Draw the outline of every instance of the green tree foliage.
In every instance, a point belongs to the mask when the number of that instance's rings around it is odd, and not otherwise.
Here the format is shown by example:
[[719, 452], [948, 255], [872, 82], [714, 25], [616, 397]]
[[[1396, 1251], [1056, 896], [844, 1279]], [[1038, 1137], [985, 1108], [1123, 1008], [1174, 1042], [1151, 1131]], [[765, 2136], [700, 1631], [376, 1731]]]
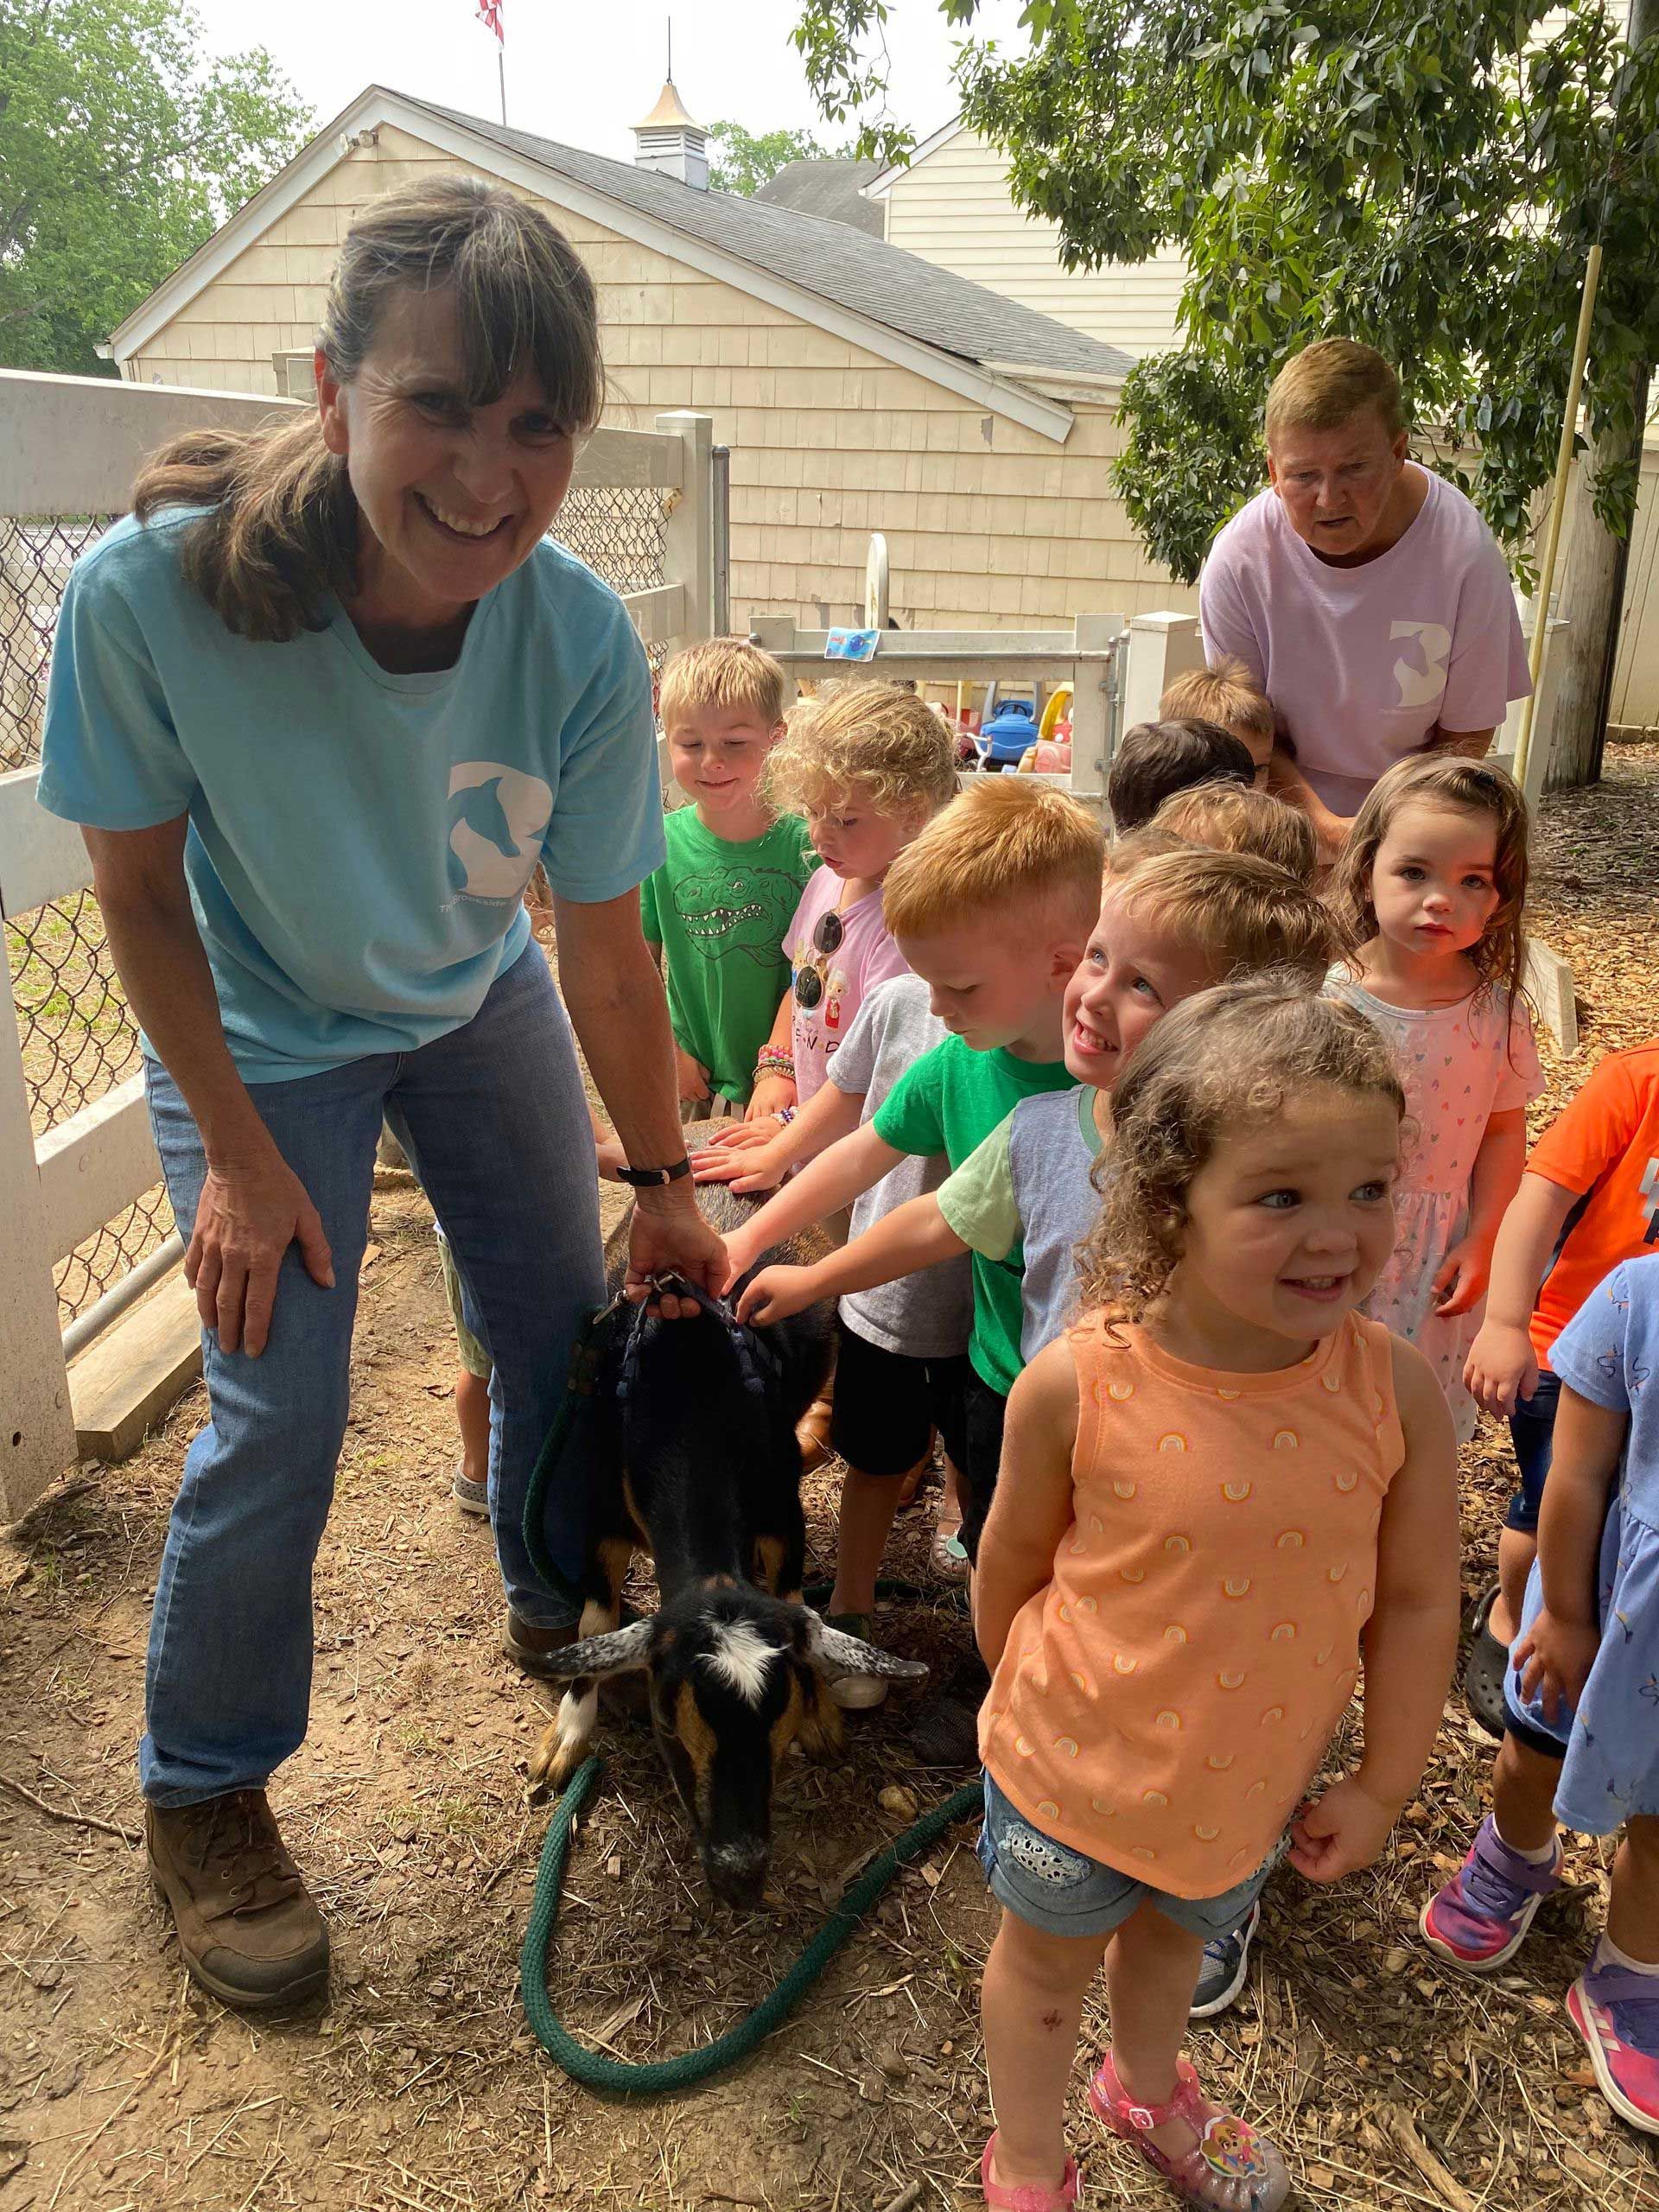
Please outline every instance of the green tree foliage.
[[788, 163], [798, 160], [832, 158], [843, 149], [821, 144], [810, 132], [783, 129], [753, 135], [735, 121], [723, 120], [709, 126], [710, 187], [718, 191], [749, 196]]
[[200, 22], [173, 0], [0, 0], [0, 365], [97, 374], [96, 345], [299, 149], [310, 116], [262, 48], [220, 62], [205, 61]]
[[[1420, 440], [1470, 492], [1524, 572], [1529, 505], [1553, 467], [1586, 256], [1599, 233], [1606, 251], [1586, 391], [1592, 434], [1631, 429], [1659, 332], [1659, 37], [1628, 51], [1603, 0], [1260, 0], [1251, 6], [1192, 0], [1029, 0], [1030, 51], [1014, 58], [971, 39], [958, 57], [966, 119], [1007, 154], [1014, 200], [1058, 224], [1068, 267], [1137, 262], [1171, 245], [1187, 257], [1179, 352], [1144, 360], [1125, 383], [1128, 447], [1116, 470], [1119, 491], [1152, 553], [1190, 582], [1217, 525], [1261, 484], [1259, 411], [1268, 382], [1286, 356], [1321, 334], [1363, 336], [1401, 368]], [[884, 65], [861, 58], [885, 17], [884, 0], [800, 0], [797, 39], [824, 113], [863, 124], [858, 149], [895, 158], [907, 135], [884, 119]], [[1610, 529], [1627, 529], [1637, 489], [1634, 454], [1597, 476], [1597, 510]], [[977, 0], [939, 0], [947, 21], [970, 29]]]

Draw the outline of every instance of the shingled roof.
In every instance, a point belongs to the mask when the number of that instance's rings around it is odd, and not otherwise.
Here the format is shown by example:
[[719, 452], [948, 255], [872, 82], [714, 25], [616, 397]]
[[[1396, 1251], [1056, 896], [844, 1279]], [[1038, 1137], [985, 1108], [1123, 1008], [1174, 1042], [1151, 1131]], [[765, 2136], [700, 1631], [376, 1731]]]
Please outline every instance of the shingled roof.
[[878, 238], [884, 238], [885, 223], [881, 207], [863, 196], [862, 188], [881, 172], [881, 164], [873, 160], [861, 161], [848, 157], [801, 159], [786, 163], [755, 191], [754, 200], [844, 224]]
[[402, 93], [398, 99], [637, 212], [918, 342], [974, 363], [1014, 365], [1060, 377], [1122, 378], [1134, 365], [1133, 357], [846, 224], [785, 206], [690, 187], [675, 179]]

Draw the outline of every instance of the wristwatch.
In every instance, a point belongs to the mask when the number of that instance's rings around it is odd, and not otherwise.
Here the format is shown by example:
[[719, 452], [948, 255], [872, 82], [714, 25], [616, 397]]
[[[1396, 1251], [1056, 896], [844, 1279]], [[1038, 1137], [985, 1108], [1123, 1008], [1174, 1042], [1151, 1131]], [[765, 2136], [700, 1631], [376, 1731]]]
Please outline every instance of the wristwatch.
[[671, 1166], [658, 1167], [645, 1167], [620, 1166], [616, 1172], [620, 1180], [637, 1189], [661, 1188], [691, 1173], [690, 1160], [683, 1157]]

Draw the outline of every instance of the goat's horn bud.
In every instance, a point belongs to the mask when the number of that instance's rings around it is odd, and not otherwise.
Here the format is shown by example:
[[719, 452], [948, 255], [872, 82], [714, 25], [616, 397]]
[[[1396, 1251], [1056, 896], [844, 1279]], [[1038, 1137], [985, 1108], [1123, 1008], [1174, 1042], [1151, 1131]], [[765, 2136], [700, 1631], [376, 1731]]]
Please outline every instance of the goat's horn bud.
[[906, 1659], [826, 1624], [820, 1616], [808, 1607], [808, 1656], [817, 1669], [831, 1676], [858, 1675], [896, 1681], [918, 1681], [925, 1677], [929, 1669], [922, 1662]]

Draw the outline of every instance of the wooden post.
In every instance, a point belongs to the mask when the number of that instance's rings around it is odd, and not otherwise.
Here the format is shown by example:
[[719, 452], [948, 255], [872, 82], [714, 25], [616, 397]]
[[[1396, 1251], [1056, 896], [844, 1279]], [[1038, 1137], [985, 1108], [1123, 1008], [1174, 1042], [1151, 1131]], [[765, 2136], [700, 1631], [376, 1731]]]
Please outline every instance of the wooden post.
[[683, 627], [674, 644], [683, 645], [706, 639], [714, 633], [713, 418], [686, 410], [675, 410], [655, 416], [655, 431], [680, 440], [683, 461], [677, 498], [672, 498], [667, 520], [664, 564], [664, 582], [683, 587]]
[[[1631, 523], [1621, 537], [1614, 537], [1594, 514], [1587, 480], [1606, 469], [1632, 466], [1639, 480], [1652, 363], [1638, 359], [1625, 372], [1629, 404], [1627, 429], [1604, 431], [1586, 455], [1575, 504], [1572, 550], [1561, 588], [1560, 613], [1573, 626], [1564, 643], [1554, 742], [1544, 782], [1548, 791], [1595, 783], [1600, 777], [1607, 715], [1624, 601]], [[1605, 196], [1600, 222], [1618, 245], [1637, 223], [1637, 192], [1645, 191], [1647, 171], [1633, 155], [1615, 164], [1611, 193]], [[1630, 0], [1623, 35], [1632, 56], [1659, 37], [1659, 0]]]
[[1523, 708], [1516, 746], [1515, 778], [1526, 788], [1537, 696], [1547, 641], [1553, 584], [1573, 457], [1580, 398], [1601, 268], [1602, 249], [1599, 241], [1591, 246], [1585, 271], [1574, 347], [1570, 366], [1546, 539], [1535, 591], [1535, 614], [1529, 659], [1530, 691]]

